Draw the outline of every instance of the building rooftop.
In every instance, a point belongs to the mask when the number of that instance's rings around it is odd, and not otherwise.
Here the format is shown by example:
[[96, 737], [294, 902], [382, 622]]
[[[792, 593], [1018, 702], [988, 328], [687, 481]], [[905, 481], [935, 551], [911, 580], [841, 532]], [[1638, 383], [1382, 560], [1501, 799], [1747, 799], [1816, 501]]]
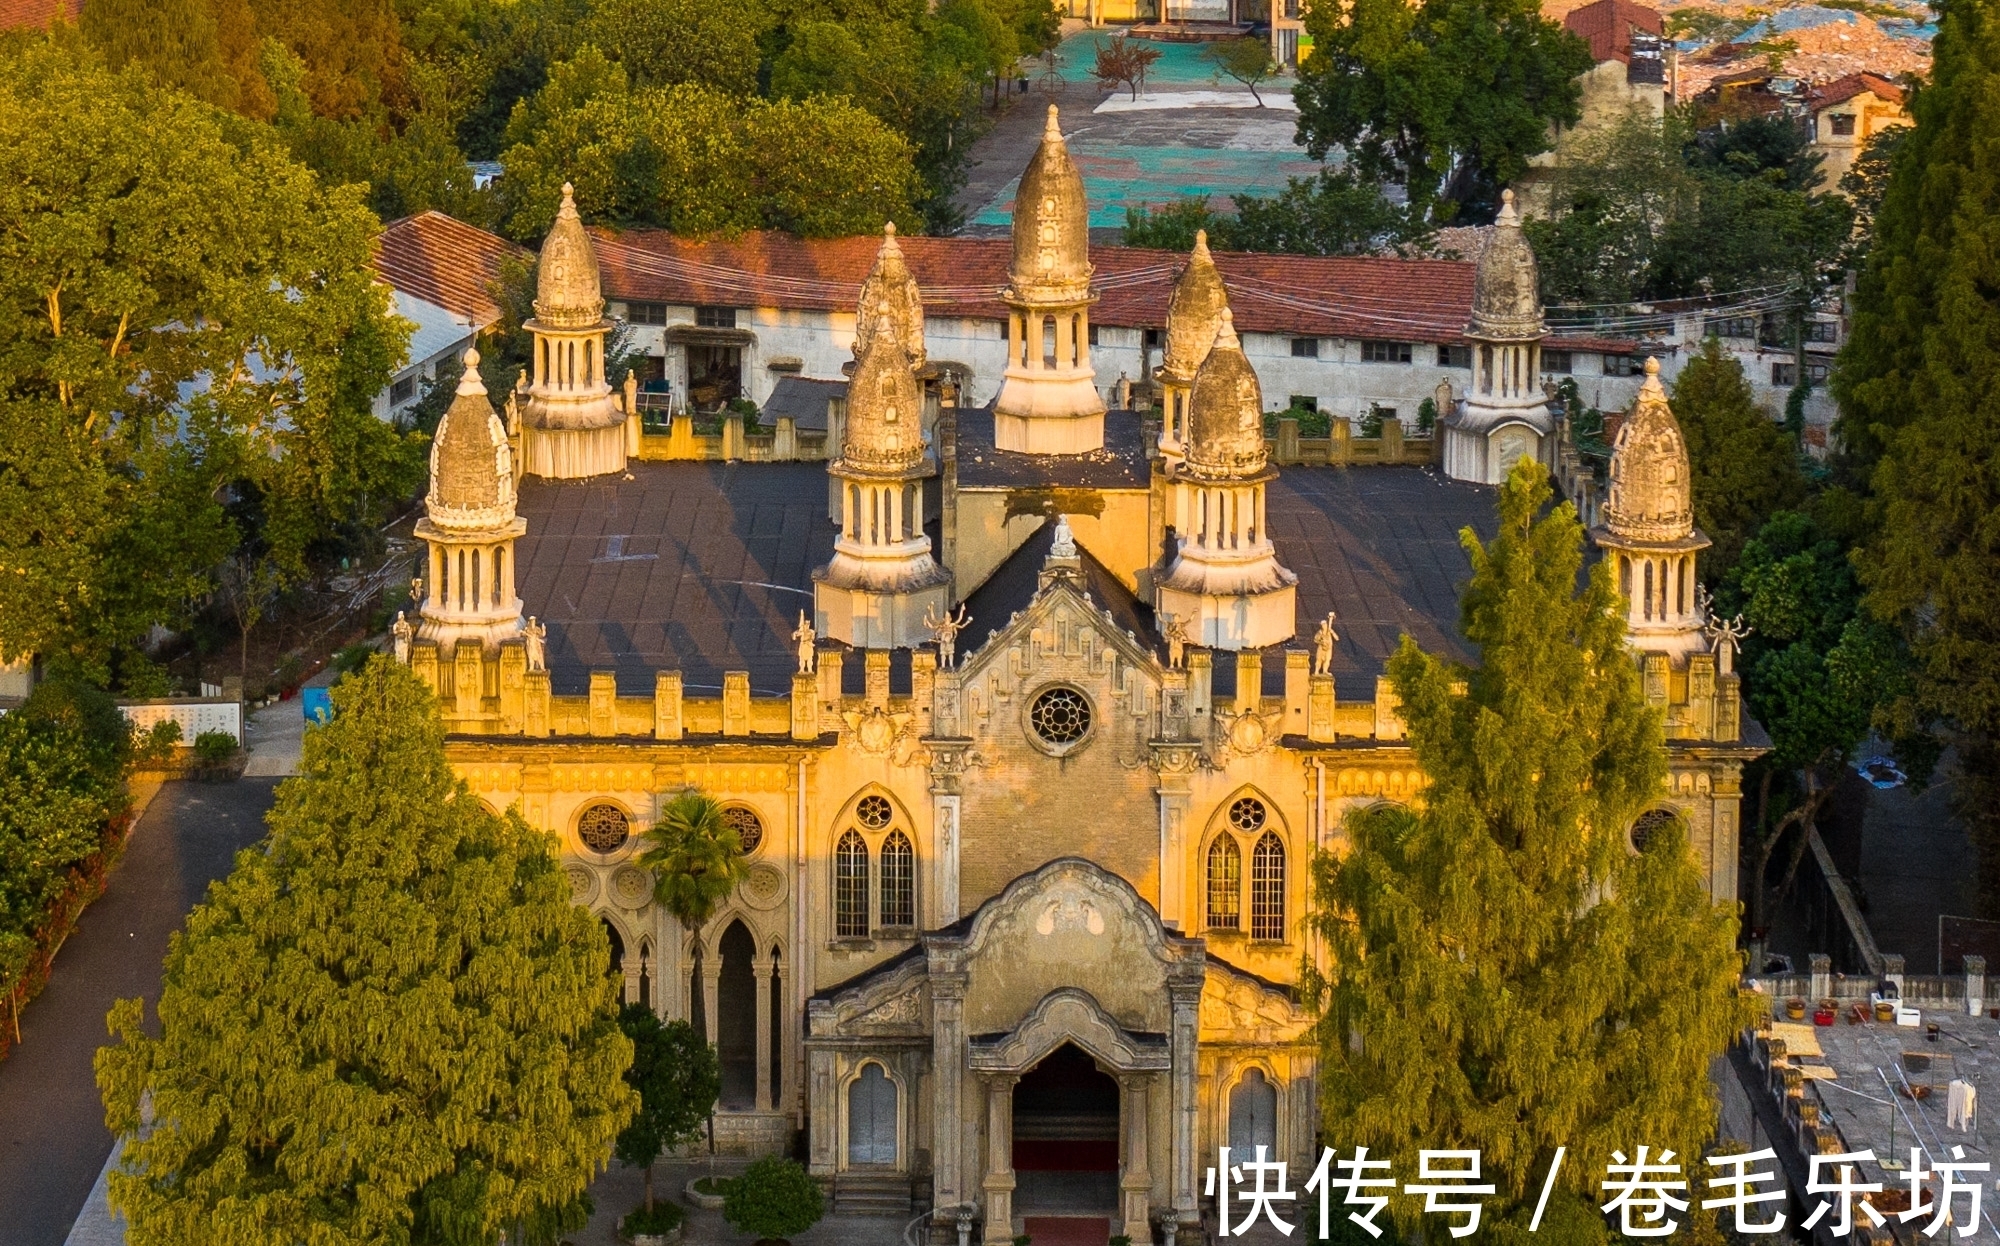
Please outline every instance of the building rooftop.
[[455, 346], [465, 343], [476, 332], [463, 316], [415, 295], [397, 289], [391, 291], [395, 313], [415, 325], [402, 366], [417, 364]]
[[1871, 93], [1880, 99], [1900, 105], [1905, 101], [1905, 92], [1902, 87], [1879, 75], [1865, 72], [1847, 75], [1814, 88], [1809, 95], [1808, 108], [1813, 112], [1842, 103], [1863, 93]]
[[1599, 63], [1614, 60], [1629, 64], [1632, 57], [1633, 34], [1635, 30], [1658, 37], [1663, 33], [1662, 19], [1658, 10], [1631, 0], [1597, 0], [1593, 3], [1570, 11], [1562, 20], [1565, 27], [1589, 43], [1594, 61]]
[[394, 289], [443, 308], [482, 330], [501, 318], [502, 310], [492, 291], [508, 258], [532, 263], [535, 253], [486, 231], [433, 210], [388, 223], [374, 243], [374, 265], [381, 280]]
[[[726, 670], [747, 670], [757, 695], [784, 694], [796, 662], [791, 637], [800, 611], [812, 609], [812, 571], [831, 558], [834, 529], [827, 517], [827, 477], [821, 464], [633, 463], [625, 477], [566, 482], [523, 479], [517, 508], [529, 527], [517, 546], [517, 581], [526, 610], [548, 626], [547, 659], [557, 694], [580, 695], [592, 669], [615, 670], [621, 691], [636, 696], [651, 690], [655, 670], [680, 669], [691, 693], [712, 694]], [[1334, 665], [1343, 698], [1364, 699], [1404, 631], [1428, 649], [1465, 661], [1471, 654], [1456, 632], [1459, 590], [1471, 571], [1457, 536], [1468, 525], [1490, 538], [1494, 527], [1492, 489], [1448, 481], [1426, 469], [1289, 469], [1268, 486], [1268, 520], [1282, 563], [1298, 574], [1298, 646], [1305, 646], [1319, 617], [1336, 609], [1341, 638]], [[970, 652], [1030, 598], [1041, 561], [1032, 542], [969, 594], [974, 619], [963, 651]], [[1158, 647], [1150, 613], [1109, 572], [1085, 560], [1092, 596], [1146, 644]], [[1217, 661], [1218, 686], [1232, 663]]]
[[80, 20], [81, 0], [0, 0], [0, 30], [7, 30], [49, 27], [58, 16], [72, 25]]

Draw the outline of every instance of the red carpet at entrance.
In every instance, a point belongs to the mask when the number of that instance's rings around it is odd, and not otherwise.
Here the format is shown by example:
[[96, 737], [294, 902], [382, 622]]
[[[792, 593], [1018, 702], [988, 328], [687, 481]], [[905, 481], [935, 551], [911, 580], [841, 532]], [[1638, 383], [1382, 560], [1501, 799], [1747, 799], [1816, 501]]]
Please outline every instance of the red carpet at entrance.
[[1105, 1246], [1109, 1239], [1110, 1219], [1102, 1217], [1026, 1217], [1023, 1222], [1024, 1231], [1032, 1238], [1032, 1246]]

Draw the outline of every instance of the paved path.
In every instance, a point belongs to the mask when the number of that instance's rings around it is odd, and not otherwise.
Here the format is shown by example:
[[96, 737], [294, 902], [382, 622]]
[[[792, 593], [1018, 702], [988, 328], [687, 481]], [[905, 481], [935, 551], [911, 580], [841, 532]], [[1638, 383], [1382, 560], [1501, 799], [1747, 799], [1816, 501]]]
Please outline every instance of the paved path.
[[10, 1246], [62, 1246], [112, 1148], [92, 1070], [93, 1054], [108, 1038], [104, 1019], [115, 999], [143, 995], [151, 1004], [157, 997], [168, 938], [213, 880], [227, 873], [236, 851], [260, 839], [276, 780], [247, 779], [225, 784], [171, 783], [162, 788], [142, 816], [106, 891], [86, 912], [54, 962], [50, 984], [22, 1015], [22, 1043], [0, 1066], [0, 1238]]

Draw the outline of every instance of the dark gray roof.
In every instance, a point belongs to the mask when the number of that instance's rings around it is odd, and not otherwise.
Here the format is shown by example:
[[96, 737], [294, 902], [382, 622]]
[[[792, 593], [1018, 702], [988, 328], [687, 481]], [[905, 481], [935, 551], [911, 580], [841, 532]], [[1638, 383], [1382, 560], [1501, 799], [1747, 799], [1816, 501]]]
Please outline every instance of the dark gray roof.
[[793, 417], [796, 429], [824, 431], [829, 427], [827, 405], [830, 399], [845, 397], [849, 383], [844, 379], [829, 380], [786, 375], [779, 378], [761, 412], [762, 422], [773, 426], [781, 416]]
[[[824, 464], [632, 463], [627, 475], [580, 482], [522, 481], [519, 508], [529, 528], [517, 547], [517, 580], [526, 610], [548, 625], [548, 660], [557, 693], [581, 694], [593, 669], [615, 670], [622, 693], [644, 695], [658, 669], [681, 669], [690, 692], [712, 696], [726, 670], [747, 670], [758, 695], [785, 695], [796, 660], [790, 637], [800, 610], [811, 610], [812, 570], [830, 560], [833, 540]], [[1299, 576], [1297, 647], [1307, 647], [1316, 622], [1331, 608], [1339, 612], [1336, 670], [1343, 699], [1363, 699], [1405, 630], [1431, 651], [1468, 661], [1472, 652], [1457, 635], [1458, 591], [1471, 572], [1457, 533], [1468, 525], [1487, 538], [1494, 532], [1493, 490], [1412, 468], [1285, 469], [1269, 487], [1267, 517], [1283, 563]], [[974, 650], [1030, 600], [1052, 533], [1044, 527], [970, 595], [965, 652]], [[1149, 608], [1086, 554], [1084, 579], [1094, 601], [1157, 653], [1162, 651]], [[1234, 694], [1234, 663], [1218, 653], [1214, 685], [1219, 695]], [[1282, 659], [1273, 654], [1265, 662], [1267, 692], [1282, 688]], [[907, 687], [908, 654], [897, 654], [891, 686]], [[846, 682], [858, 691], [862, 665], [857, 656], [846, 663]], [[926, 511], [938, 515], [932, 479]]]
[[994, 449], [994, 421], [991, 407], [958, 409], [958, 445], [959, 485], [966, 488], [1007, 488], [1074, 487], [1108, 489], [1143, 489], [1149, 486], [1149, 466], [1139, 413], [1128, 411], [1110, 411], [1104, 416], [1105, 447], [1100, 451], [1074, 456], [1030, 455]]

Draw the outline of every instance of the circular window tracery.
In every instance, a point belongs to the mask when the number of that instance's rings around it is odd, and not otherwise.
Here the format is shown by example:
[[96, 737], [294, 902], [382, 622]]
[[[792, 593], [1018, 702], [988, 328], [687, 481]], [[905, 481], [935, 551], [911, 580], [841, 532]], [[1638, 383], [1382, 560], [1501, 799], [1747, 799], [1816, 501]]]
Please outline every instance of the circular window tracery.
[[881, 829], [889, 824], [893, 816], [893, 809], [887, 798], [879, 795], [870, 795], [861, 799], [856, 806], [856, 818], [867, 829]]
[[1630, 838], [1633, 849], [1638, 852], [1643, 852], [1654, 834], [1677, 821], [1679, 816], [1674, 810], [1661, 808], [1645, 811], [1635, 821], [1630, 832]]
[[1228, 809], [1228, 819], [1231, 826], [1239, 832], [1250, 833], [1261, 829], [1266, 824], [1267, 812], [1263, 802], [1253, 797], [1243, 797], [1233, 802]]
[[630, 821], [625, 812], [614, 805], [601, 803], [587, 807], [579, 817], [577, 834], [584, 845], [594, 852], [601, 854], [609, 854], [624, 846], [630, 835]]
[[1082, 693], [1068, 687], [1053, 687], [1036, 697], [1029, 710], [1029, 721], [1033, 730], [1043, 743], [1055, 749], [1064, 749], [1082, 740], [1089, 732], [1092, 722], [1092, 713], [1089, 703]]
[[722, 818], [725, 824], [735, 830], [739, 839], [741, 853], [746, 856], [754, 852], [761, 843], [763, 832], [761, 821], [753, 810], [742, 806], [732, 806], [722, 810]]

